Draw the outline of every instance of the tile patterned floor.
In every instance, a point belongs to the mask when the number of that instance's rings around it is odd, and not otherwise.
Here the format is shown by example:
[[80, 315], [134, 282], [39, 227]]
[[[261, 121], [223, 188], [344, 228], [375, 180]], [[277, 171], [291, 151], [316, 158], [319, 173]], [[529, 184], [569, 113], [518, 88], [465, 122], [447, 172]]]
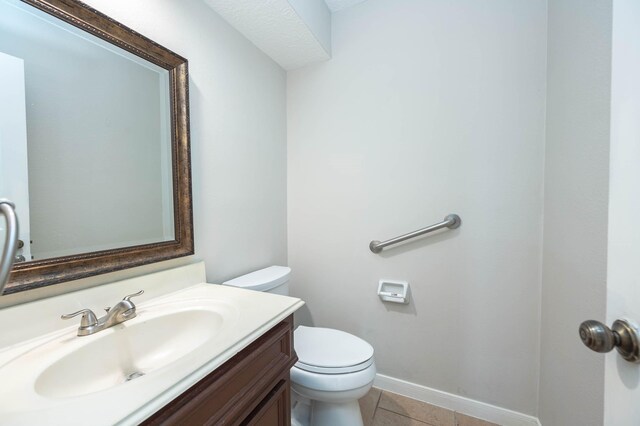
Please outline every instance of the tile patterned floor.
[[359, 401], [365, 426], [492, 426], [499, 426], [495, 424], [406, 397], [378, 389], [373, 387], [370, 392]]

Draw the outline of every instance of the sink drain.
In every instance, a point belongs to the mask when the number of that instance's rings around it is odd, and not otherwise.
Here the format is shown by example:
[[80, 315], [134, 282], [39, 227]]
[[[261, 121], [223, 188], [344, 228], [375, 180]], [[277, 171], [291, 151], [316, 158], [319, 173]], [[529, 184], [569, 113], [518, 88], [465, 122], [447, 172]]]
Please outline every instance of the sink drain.
[[127, 374], [125, 381], [130, 381], [139, 377], [144, 376], [145, 373], [139, 372], [134, 372], [128, 375]]

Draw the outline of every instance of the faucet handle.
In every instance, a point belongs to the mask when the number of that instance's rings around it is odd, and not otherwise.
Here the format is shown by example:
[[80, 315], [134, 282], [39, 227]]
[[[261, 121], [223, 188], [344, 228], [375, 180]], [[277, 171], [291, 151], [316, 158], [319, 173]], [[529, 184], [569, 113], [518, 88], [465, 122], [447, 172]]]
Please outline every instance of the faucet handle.
[[89, 309], [82, 309], [82, 310], [69, 314], [61, 315], [61, 319], [65, 320], [70, 319], [81, 314], [82, 316], [80, 327], [82, 328], [95, 326], [98, 322], [96, 317], [94, 313]]
[[144, 292], [144, 290], [140, 290], [139, 292], [125, 296], [123, 299], [123, 301], [125, 301], [130, 302], [130, 298], [142, 295]]

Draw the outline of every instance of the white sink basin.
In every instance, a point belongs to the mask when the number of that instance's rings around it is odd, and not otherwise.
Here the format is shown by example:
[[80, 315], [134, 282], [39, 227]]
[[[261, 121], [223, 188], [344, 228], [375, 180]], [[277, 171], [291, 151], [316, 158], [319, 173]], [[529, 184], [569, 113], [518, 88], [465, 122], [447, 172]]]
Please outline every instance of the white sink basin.
[[214, 338], [224, 323], [224, 316], [219, 312], [202, 309], [171, 312], [137, 322], [130, 321], [114, 327], [111, 333], [101, 332], [96, 333], [95, 338], [57, 359], [38, 376], [35, 382], [35, 391], [42, 396], [57, 398], [72, 397], [91, 393], [118, 386], [168, 365], [197, 349], [209, 340]]
[[[135, 318], [88, 336], [76, 336], [79, 320], [74, 326], [41, 338], [27, 344], [28, 348], [19, 352], [8, 362], [0, 367], [0, 383], [10, 384], [11, 389], [5, 388], [12, 396], [22, 395], [9, 407], [14, 410], [45, 408], [67, 401], [71, 402], [94, 397], [100, 399], [105, 397], [105, 392], [139, 392], [148, 383], [167, 382], [180, 373], [199, 366], [208, 359], [207, 352], [226, 344], [238, 318], [238, 308], [234, 302], [201, 297], [195, 298], [185, 291], [172, 296], [140, 304]], [[203, 287], [200, 291], [205, 293], [207, 288]]]

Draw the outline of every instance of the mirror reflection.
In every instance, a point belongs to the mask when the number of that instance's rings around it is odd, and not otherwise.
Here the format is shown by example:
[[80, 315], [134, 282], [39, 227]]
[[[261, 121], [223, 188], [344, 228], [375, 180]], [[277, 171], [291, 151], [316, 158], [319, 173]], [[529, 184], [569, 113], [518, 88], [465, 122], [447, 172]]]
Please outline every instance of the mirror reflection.
[[169, 83], [168, 71], [18, 1], [0, 0], [0, 153], [0, 197], [14, 200], [20, 224], [20, 238], [24, 243], [17, 259], [37, 260], [157, 242], [174, 240], [174, 205], [173, 201]]

